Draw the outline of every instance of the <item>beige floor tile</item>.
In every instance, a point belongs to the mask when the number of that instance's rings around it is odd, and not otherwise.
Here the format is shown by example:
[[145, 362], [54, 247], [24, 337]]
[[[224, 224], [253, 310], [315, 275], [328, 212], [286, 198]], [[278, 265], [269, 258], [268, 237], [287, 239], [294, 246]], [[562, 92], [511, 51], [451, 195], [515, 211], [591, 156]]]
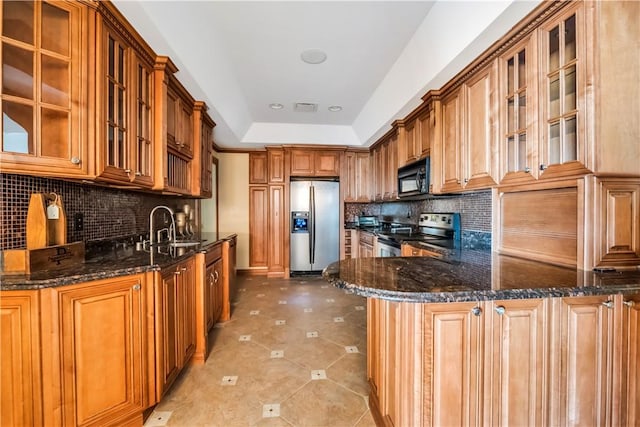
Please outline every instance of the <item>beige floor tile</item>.
[[342, 385], [348, 389], [368, 399], [369, 391], [369, 386], [366, 377], [366, 356], [356, 352], [356, 354], [346, 354], [327, 369], [328, 378]]

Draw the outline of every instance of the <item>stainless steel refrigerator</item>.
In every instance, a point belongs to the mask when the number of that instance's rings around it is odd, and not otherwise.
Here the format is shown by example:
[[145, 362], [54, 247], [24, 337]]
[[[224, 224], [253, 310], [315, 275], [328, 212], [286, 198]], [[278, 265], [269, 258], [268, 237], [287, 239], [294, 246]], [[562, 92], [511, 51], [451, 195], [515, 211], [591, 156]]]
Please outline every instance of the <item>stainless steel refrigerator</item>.
[[292, 180], [290, 184], [291, 237], [290, 242], [290, 274], [320, 273], [328, 264], [339, 260], [339, 182], [328, 180]]

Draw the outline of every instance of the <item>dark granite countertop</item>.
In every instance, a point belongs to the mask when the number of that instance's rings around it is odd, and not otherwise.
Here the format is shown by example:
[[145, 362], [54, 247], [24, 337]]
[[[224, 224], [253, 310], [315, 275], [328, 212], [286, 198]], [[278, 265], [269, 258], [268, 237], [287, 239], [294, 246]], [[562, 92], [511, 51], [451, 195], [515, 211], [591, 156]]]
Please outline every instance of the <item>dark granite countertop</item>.
[[203, 240], [199, 245], [186, 248], [170, 248], [166, 246], [155, 247], [153, 252], [147, 250], [137, 251], [133, 245], [104, 245], [94, 252], [83, 262], [68, 268], [54, 271], [40, 271], [29, 274], [0, 274], [0, 290], [23, 290], [49, 288], [96, 280], [161, 270], [172, 266], [224, 240], [232, 238], [236, 233], [224, 233], [202, 233], [197, 240]]
[[349, 259], [333, 263], [324, 270], [323, 277], [335, 286], [359, 295], [395, 301], [425, 302], [462, 302], [492, 300], [618, 294], [640, 293], [640, 269], [602, 273], [579, 270], [500, 255], [486, 251], [464, 250], [456, 257], [443, 260], [425, 257], [368, 258]]

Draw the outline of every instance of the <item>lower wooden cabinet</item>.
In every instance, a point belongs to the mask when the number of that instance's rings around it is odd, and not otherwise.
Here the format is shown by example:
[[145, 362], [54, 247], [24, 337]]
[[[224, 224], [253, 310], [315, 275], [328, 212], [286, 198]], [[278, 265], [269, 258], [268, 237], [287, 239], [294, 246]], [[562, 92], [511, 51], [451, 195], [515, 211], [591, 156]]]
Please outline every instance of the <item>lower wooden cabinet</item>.
[[155, 290], [155, 333], [156, 379], [156, 395], [158, 402], [173, 383], [184, 366], [190, 359], [195, 350], [196, 342], [196, 286], [194, 272], [194, 260], [191, 258], [177, 265], [176, 267], [164, 270], [158, 274], [161, 278], [156, 277]]
[[26, 426], [43, 424], [42, 411], [42, 392], [40, 358], [40, 312], [38, 291], [0, 291], [0, 409], [0, 426]]
[[510, 425], [637, 425], [640, 421], [640, 371], [637, 366], [640, 346], [640, 295], [630, 297], [609, 296], [509, 300], [499, 301], [421, 304], [368, 299], [368, 327], [367, 371], [371, 387], [370, 406], [378, 425], [396, 426], [477, 425], [491, 426]]
[[375, 257], [375, 249], [377, 238], [374, 234], [369, 232], [359, 231], [358, 248], [358, 258]]
[[147, 285], [144, 275], [133, 275], [44, 290], [42, 295], [43, 307], [43, 323], [52, 334], [43, 334], [43, 387], [45, 399], [45, 424], [53, 424], [85, 426], [96, 425], [119, 425], [142, 422], [142, 411], [155, 401], [147, 393], [147, 346], [145, 297], [147, 292]]

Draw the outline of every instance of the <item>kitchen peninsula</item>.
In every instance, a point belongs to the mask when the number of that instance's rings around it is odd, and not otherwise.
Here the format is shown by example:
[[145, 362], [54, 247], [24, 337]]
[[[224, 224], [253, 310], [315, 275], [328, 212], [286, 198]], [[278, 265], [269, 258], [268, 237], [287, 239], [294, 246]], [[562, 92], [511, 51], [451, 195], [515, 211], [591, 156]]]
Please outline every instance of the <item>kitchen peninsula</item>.
[[484, 252], [462, 250], [460, 257], [447, 260], [423, 257], [401, 258], [364, 258], [343, 260], [327, 267], [322, 275], [333, 285], [367, 298], [367, 369], [370, 386], [370, 406], [378, 425], [630, 425], [637, 422], [640, 408], [640, 373], [637, 369], [640, 343], [640, 270], [589, 272]]

